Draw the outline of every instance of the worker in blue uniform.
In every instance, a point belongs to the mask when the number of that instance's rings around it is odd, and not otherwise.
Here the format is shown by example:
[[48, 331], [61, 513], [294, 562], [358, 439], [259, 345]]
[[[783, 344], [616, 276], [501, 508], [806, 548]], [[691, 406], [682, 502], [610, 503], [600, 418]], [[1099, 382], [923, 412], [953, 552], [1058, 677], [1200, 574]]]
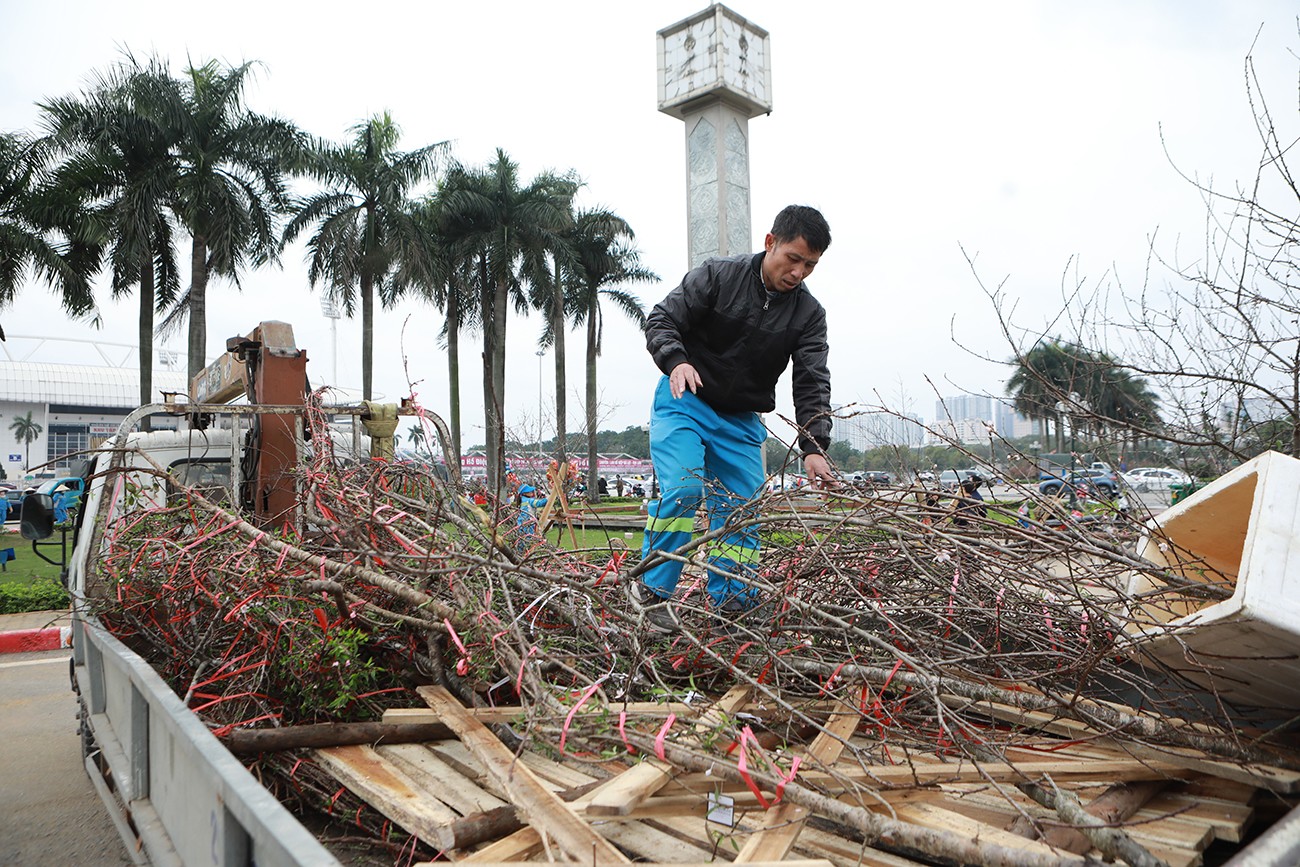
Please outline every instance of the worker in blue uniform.
[[[767, 432], [759, 414], [775, 409], [775, 385], [793, 361], [793, 393], [800, 448], [808, 476], [822, 484], [835, 483], [825, 453], [830, 443], [830, 384], [825, 310], [804, 283], [831, 242], [829, 227], [822, 215], [812, 207], [791, 205], [778, 214], [759, 254], [711, 259], [686, 274], [680, 285], [653, 309], [646, 325], [647, 347], [662, 375], [654, 394], [650, 430], [651, 456], [661, 488], [660, 497], [650, 503], [643, 545], [643, 575], [628, 588], [650, 627], [667, 633], [680, 628], [669, 602], [680, 578], [682, 561], [659, 556], [659, 552], [672, 552], [690, 541], [697, 509], [706, 507], [711, 531], [723, 528], [739, 509], [754, 500], [764, 483], [762, 452]], [[724, 537], [709, 548], [707, 592], [722, 616], [740, 616], [763, 601], [745, 579], [752, 577], [759, 558], [758, 531], [742, 512]]]
[[539, 516], [541, 509], [546, 505], [548, 498], [532, 485], [522, 485], [518, 491], [518, 507], [516, 548], [523, 549], [540, 539]]

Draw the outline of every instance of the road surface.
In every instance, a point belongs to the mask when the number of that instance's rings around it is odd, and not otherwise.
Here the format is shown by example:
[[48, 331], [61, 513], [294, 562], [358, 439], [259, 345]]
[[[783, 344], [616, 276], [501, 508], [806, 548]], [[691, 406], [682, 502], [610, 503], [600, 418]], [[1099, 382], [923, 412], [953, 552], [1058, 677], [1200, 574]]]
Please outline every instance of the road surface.
[[0, 865], [127, 865], [132, 863], [83, 767], [76, 718], [76, 701], [69, 684], [69, 650], [0, 654], [0, 793]]

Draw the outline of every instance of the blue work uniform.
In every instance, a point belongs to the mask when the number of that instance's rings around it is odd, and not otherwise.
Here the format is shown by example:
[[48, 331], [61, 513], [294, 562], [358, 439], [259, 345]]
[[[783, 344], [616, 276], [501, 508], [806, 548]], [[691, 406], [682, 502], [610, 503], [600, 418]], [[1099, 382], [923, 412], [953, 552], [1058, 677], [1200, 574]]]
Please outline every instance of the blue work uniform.
[[[790, 292], [769, 292], [763, 285], [761, 270], [764, 253], [709, 260], [686, 275], [681, 284], [653, 309], [646, 324], [647, 348], [664, 375], [684, 361], [693, 364], [704, 383], [699, 391], [673, 399], [667, 375], [655, 387], [650, 428], [650, 447], [661, 496], [649, 504], [642, 559], [661, 551], [673, 551], [690, 541], [697, 508], [707, 507], [711, 531], [723, 527], [734, 514], [736, 529], [710, 545], [708, 556], [709, 569], [707, 591], [716, 604], [735, 602], [742, 607], [755, 597], [746, 582], [760, 560], [758, 531], [747, 513], [736, 510], [753, 500], [763, 485], [762, 450], [767, 434], [759, 414], [775, 409], [775, 384], [793, 361], [793, 393], [802, 454], [824, 451], [830, 444], [830, 390], [825, 311], [803, 283]], [[659, 597], [671, 597], [681, 576], [682, 562], [666, 558], [644, 571], [643, 584]]]

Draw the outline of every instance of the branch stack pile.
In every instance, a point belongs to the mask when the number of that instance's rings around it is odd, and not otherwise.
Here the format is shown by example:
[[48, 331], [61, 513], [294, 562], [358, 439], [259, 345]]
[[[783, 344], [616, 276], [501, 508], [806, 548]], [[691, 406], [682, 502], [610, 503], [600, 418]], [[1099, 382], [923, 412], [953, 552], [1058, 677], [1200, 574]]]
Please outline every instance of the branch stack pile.
[[[507, 502], [478, 506], [426, 464], [344, 461], [331, 452], [322, 416], [311, 414], [316, 451], [297, 478], [302, 519], [297, 528], [264, 531], [197, 490], [178, 488], [166, 507], [124, 512], [104, 533], [92, 604], [107, 628], [147, 658], [219, 737], [312, 724], [374, 721], [420, 702], [416, 691], [441, 690], [469, 708], [514, 707], [498, 731], [513, 748], [585, 764], [593, 779], [610, 775], [610, 762], [653, 756], [680, 769], [745, 777], [770, 793], [779, 785], [854, 840], [902, 839], [873, 812], [885, 783], [867, 773], [845, 778], [838, 794], [800, 778], [789, 757], [822, 733], [837, 740], [837, 760], [865, 769], [939, 761], [1009, 769], [1025, 763], [1027, 738], [1053, 723], [1074, 723], [1139, 756], [1190, 754], [1215, 762], [1300, 767], [1275, 733], [1237, 728], [1219, 703], [1134, 660], [1124, 646], [1125, 588], [1133, 571], [1147, 571], [1174, 594], [1181, 580], [1136, 559], [1126, 546], [1137, 530], [1120, 515], [1107, 522], [1018, 525], [996, 513], [960, 524], [911, 491], [822, 498], [813, 508], [796, 508], [785, 493], [766, 494], [737, 515], [759, 524], [765, 547], [753, 585], [782, 604], [761, 618], [720, 619], [702, 591], [710, 536], [677, 554], [689, 562], [676, 609], [684, 629], [674, 636], [650, 632], [624, 590], [639, 572], [638, 556], [615, 545], [585, 550], [563, 549], [543, 538], [515, 536], [516, 516]], [[437, 843], [408, 839], [301, 755], [266, 753], [255, 768], [276, 792], [353, 820], [352, 833], [385, 842], [402, 859]], [[625, 712], [648, 702], [708, 703], [738, 687], [746, 691], [745, 713], [715, 720], [709, 730], [665, 724], [667, 715]], [[1051, 804], [1066, 825], [1079, 826], [1078, 808], [1036, 768], [1016, 778], [1010, 789]], [[949, 858], [951, 842], [908, 838], [898, 846], [918, 857]], [[1125, 845], [1089, 828], [1088, 841], [1124, 858]], [[984, 850], [960, 856], [983, 863], [1041, 863], [998, 858]], [[835, 721], [846, 714], [855, 724], [837, 736]]]

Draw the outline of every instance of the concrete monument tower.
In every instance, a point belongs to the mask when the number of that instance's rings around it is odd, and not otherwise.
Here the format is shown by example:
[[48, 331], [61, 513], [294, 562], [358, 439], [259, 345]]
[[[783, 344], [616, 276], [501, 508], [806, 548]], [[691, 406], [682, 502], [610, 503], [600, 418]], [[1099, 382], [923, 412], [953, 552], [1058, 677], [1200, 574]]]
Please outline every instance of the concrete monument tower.
[[688, 237], [689, 267], [695, 267], [707, 258], [752, 252], [748, 119], [772, 110], [768, 33], [722, 5], [716, 4], [658, 32], [659, 110], [684, 121], [687, 165]]

